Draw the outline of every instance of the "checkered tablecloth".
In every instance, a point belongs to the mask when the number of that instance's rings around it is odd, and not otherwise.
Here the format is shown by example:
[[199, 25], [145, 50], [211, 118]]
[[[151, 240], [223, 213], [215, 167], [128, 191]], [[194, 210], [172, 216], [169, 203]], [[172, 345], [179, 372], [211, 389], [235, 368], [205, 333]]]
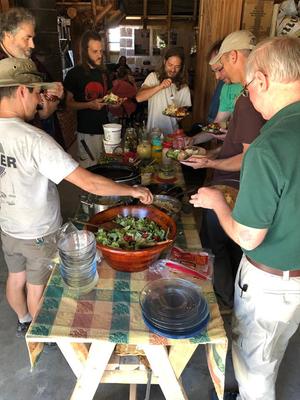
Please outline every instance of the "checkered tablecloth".
[[[213, 290], [211, 282], [191, 278], [202, 287], [203, 293], [209, 304], [211, 319], [206, 331], [190, 339], [168, 339], [157, 335], [149, 331], [143, 321], [139, 301], [139, 293], [148, 282], [156, 277], [148, 270], [136, 273], [126, 273], [113, 270], [104, 261], [98, 266], [99, 280], [96, 288], [86, 295], [79, 295], [65, 286], [57, 267], [53, 272], [45, 290], [40, 310], [34, 321], [31, 325], [26, 337], [32, 367], [38, 359], [43, 347], [42, 342], [55, 342], [57, 338], [67, 340], [71, 343], [78, 342], [89, 343], [97, 339], [118, 344], [157, 344], [182, 346], [183, 353], [186, 344], [206, 344], [207, 360], [212, 379], [220, 399], [223, 398], [225, 375], [225, 364], [227, 348], [227, 339]], [[192, 250], [201, 248], [198, 234], [193, 214], [183, 214], [178, 224], [178, 238], [175, 245]], [[185, 278], [182, 274], [178, 276]]]

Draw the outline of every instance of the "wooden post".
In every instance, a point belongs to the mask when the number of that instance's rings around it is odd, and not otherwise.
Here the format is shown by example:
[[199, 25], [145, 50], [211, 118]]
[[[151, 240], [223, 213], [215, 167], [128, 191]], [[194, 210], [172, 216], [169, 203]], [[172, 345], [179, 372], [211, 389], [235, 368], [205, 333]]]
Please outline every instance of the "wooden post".
[[102, 20], [112, 8], [113, 7], [112, 3], [108, 3], [103, 9], [102, 12], [101, 12], [96, 15], [95, 22], [95, 26], [97, 26], [100, 22], [101, 24]]
[[206, 122], [210, 101], [216, 85], [215, 77], [210, 68], [206, 60], [207, 53], [213, 43], [218, 40], [223, 38], [232, 32], [240, 29], [243, 4], [244, 0], [201, 0], [199, 14], [199, 34], [197, 48], [197, 52], [196, 75], [194, 91], [193, 118], [194, 122], [199, 121]]
[[172, 19], [172, 0], [168, 0], [168, 12], [167, 21], [168, 37], [168, 46], [170, 46], [171, 31]]
[[4, 12], [8, 10], [9, 8], [9, 0], [1, 0], [0, 5], [1, 8], [0, 9], [1, 12]]

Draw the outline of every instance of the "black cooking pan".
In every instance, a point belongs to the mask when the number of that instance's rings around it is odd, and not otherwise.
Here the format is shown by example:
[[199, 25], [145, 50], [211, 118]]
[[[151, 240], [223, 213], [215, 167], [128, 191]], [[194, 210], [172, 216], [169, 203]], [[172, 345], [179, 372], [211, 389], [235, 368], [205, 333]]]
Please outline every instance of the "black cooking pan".
[[99, 164], [86, 168], [91, 172], [100, 175], [113, 180], [118, 183], [122, 183], [130, 185], [140, 184], [140, 174], [139, 169], [132, 165], [118, 162], [114, 162], [110, 162], [103, 164]]
[[173, 184], [165, 183], [161, 184], [152, 184], [146, 185], [153, 194], [162, 195], [166, 195], [174, 197], [174, 196], [180, 200], [184, 197], [184, 192], [182, 188]]

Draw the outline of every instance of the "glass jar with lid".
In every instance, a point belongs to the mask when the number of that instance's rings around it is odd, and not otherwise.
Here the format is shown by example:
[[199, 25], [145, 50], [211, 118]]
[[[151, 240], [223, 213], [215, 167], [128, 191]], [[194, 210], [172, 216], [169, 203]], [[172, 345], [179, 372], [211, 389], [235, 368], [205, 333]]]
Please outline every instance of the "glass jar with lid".
[[151, 143], [146, 139], [144, 139], [138, 144], [137, 149], [137, 153], [140, 159], [146, 160], [151, 158], [152, 152], [151, 147]]
[[127, 128], [125, 133], [124, 146], [124, 152], [136, 152], [137, 148], [137, 136], [134, 128]]

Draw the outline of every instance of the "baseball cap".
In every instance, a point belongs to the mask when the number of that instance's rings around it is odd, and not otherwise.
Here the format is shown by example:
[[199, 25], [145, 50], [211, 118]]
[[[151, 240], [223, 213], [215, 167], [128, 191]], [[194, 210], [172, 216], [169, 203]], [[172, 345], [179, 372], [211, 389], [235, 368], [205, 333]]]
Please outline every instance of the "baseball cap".
[[221, 58], [224, 54], [233, 50], [240, 50], [247, 49], [252, 50], [256, 46], [257, 42], [256, 38], [250, 31], [244, 30], [240, 30], [231, 33], [224, 39], [218, 52], [215, 57], [212, 58], [209, 63], [211, 65], [218, 63]]
[[46, 89], [52, 87], [54, 83], [43, 82], [43, 74], [38, 71], [35, 64], [31, 59], [27, 59], [15, 58], [6, 58], [0, 61], [0, 87], [7, 87], [25, 85], [28, 87], [39, 87], [42, 89]]

